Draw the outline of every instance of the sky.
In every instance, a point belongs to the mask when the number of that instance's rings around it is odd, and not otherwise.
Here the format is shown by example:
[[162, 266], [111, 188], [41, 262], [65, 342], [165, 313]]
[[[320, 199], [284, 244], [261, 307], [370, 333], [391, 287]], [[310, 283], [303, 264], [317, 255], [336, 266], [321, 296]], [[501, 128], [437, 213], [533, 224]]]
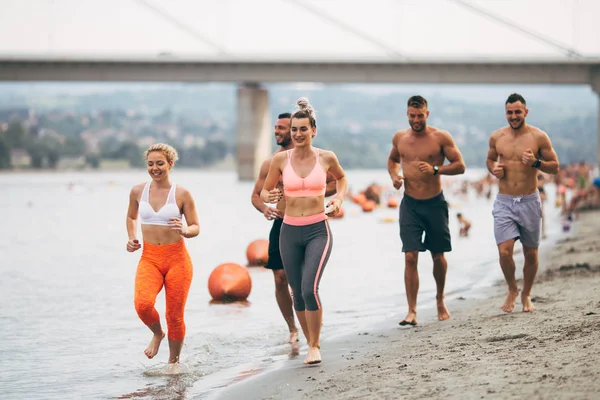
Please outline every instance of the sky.
[[[586, 57], [600, 58], [600, 25], [596, 22], [600, 11], [600, 0], [252, 0], [3, 0], [0, 16], [0, 56], [123, 57], [178, 57], [193, 58], [232, 57], [256, 59], [312, 59], [335, 58], [369, 59], [444, 58], [448, 59], [497, 58], [562, 58], [566, 55], [560, 47], [572, 49]], [[503, 21], [494, 20], [468, 7], [473, 6]], [[531, 34], [539, 35], [554, 44], [534, 38]], [[519, 32], [519, 27], [528, 30], [530, 34]]]

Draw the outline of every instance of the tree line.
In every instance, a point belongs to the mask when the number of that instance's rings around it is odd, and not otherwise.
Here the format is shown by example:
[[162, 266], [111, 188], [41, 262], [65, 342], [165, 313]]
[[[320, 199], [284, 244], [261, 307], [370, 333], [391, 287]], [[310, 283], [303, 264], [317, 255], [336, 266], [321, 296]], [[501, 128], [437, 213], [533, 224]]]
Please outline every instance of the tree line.
[[[30, 161], [28, 167], [34, 169], [56, 169], [62, 157], [83, 157], [83, 167], [99, 168], [102, 160], [125, 160], [130, 167], [144, 167], [143, 154], [145, 149], [138, 145], [134, 139], [119, 140], [114, 137], [109, 137], [100, 141], [98, 151], [87, 151], [85, 142], [78, 135], [60, 135], [52, 131], [46, 131], [42, 129], [28, 129], [21, 121], [12, 121], [0, 133], [0, 169], [10, 169], [18, 166], [13, 164], [13, 150], [23, 150], [29, 157]], [[232, 150], [224, 141], [208, 139], [203, 147], [197, 146], [184, 147], [181, 143], [172, 143], [178, 150], [180, 158], [178, 162], [180, 166], [195, 167], [203, 167], [210, 166], [226, 157]]]

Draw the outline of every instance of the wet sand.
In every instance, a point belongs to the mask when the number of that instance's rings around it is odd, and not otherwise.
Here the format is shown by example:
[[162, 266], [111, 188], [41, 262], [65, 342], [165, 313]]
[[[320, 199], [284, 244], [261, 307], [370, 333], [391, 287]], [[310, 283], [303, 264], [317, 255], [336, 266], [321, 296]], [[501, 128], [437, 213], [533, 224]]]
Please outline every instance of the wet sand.
[[554, 248], [541, 255], [540, 267], [533, 290], [533, 297], [537, 312], [523, 314], [519, 298], [514, 312], [506, 314], [500, 310], [507, 289], [503, 282], [486, 290], [484, 298], [454, 300], [447, 305], [453, 317], [447, 321], [437, 322], [432, 308], [419, 314], [420, 326], [413, 328], [400, 328], [397, 323], [404, 314], [398, 315], [398, 321], [387, 321], [370, 330], [323, 344], [323, 364], [309, 367], [303, 366], [304, 348], [300, 357], [275, 370], [264, 373], [219, 392], [214, 398], [234, 399], [399, 399], [443, 398], [448, 399], [507, 399], [516, 398], [563, 399], [600, 399], [600, 211], [583, 212], [569, 234], [559, 240]]

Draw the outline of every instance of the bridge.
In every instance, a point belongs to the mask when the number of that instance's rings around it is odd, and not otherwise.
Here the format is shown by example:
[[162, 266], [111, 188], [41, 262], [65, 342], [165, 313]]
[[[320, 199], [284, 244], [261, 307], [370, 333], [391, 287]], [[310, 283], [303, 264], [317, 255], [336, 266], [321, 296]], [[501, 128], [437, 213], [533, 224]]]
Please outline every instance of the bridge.
[[[593, 0], [528, 0], [541, 8], [527, 7], [519, 0], [496, 2], [456, 0], [432, 0], [396, 2], [373, 0], [367, 3], [348, 1], [262, 0], [271, 6], [259, 12], [251, 7], [247, 9], [247, 18], [239, 19], [248, 3], [234, 0], [208, 1], [212, 8], [203, 8], [219, 22], [204, 21], [209, 27], [193, 21], [184, 11], [194, 7], [196, 3], [179, 4], [145, 0], [114, 3], [122, 13], [133, 12], [126, 18], [131, 29], [146, 26], [136, 21], [142, 15], [160, 27], [159, 31], [170, 38], [167, 47], [161, 42], [160, 47], [128, 52], [122, 51], [123, 42], [146, 43], [130, 39], [132, 34], [124, 35], [120, 41], [106, 44], [113, 32], [107, 27], [95, 27], [92, 17], [87, 19], [88, 24], [74, 28], [55, 3], [47, 0], [50, 14], [56, 20], [46, 29], [47, 37], [43, 43], [25, 40], [17, 45], [7, 39], [6, 25], [0, 26], [0, 74], [1, 81], [82, 81], [131, 82], [136, 81], [189, 82], [238, 82], [237, 168], [240, 179], [254, 179], [262, 161], [269, 156], [272, 131], [268, 94], [260, 83], [271, 82], [527, 84], [588, 85], [600, 96], [600, 43], [593, 38], [600, 37], [600, 28], [592, 16], [600, 14], [600, 3]], [[82, 33], [97, 38], [84, 49], [77, 49], [76, 40]], [[110, 7], [111, 0], [103, 8], [92, 9], [89, 4], [71, 3], [78, 10], [85, 9], [91, 15]], [[440, 23], [439, 29], [422, 29], [419, 15]], [[512, 2], [524, 13], [511, 13], [511, 7], [497, 8]], [[467, 41], [472, 53], [466, 56], [458, 51], [465, 47], [461, 40]], [[236, 3], [236, 11], [219, 8], [223, 3]], [[272, 29], [257, 36], [257, 27], [264, 24]], [[598, 153], [600, 161], [600, 108], [598, 114]], [[259, 20], [266, 14], [272, 17], [285, 16], [282, 20]], [[402, 29], [396, 27], [397, 16], [402, 16]], [[249, 50], [254, 36], [260, 45]], [[19, 3], [15, 2], [11, 11], [19, 11]], [[544, 19], [539, 18], [539, 9], [544, 9]], [[231, 20], [237, 21], [236, 29], [231, 27]], [[260, 46], [269, 48], [269, 52], [261, 51]], [[236, 34], [235, 40], [223, 38]], [[368, 23], [370, 17], [377, 19]]]

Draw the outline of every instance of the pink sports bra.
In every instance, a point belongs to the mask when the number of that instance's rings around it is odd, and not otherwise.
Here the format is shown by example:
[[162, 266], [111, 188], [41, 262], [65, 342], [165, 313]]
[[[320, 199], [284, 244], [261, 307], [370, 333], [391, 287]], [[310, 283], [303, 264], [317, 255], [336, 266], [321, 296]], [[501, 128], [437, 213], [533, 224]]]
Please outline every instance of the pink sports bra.
[[304, 178], [299, 177], [292, 167], [291, 156], [291, 150], [287, 150], [288, 162], [282, 172], [282, 177], [284, 189], [284, 194], [289, 197], [311, 197], [324, 195], [326, 191], [326, 172], [319, 161], [319, 152], [316, 148], [316, 160], [315, 165], [309, 174]]

